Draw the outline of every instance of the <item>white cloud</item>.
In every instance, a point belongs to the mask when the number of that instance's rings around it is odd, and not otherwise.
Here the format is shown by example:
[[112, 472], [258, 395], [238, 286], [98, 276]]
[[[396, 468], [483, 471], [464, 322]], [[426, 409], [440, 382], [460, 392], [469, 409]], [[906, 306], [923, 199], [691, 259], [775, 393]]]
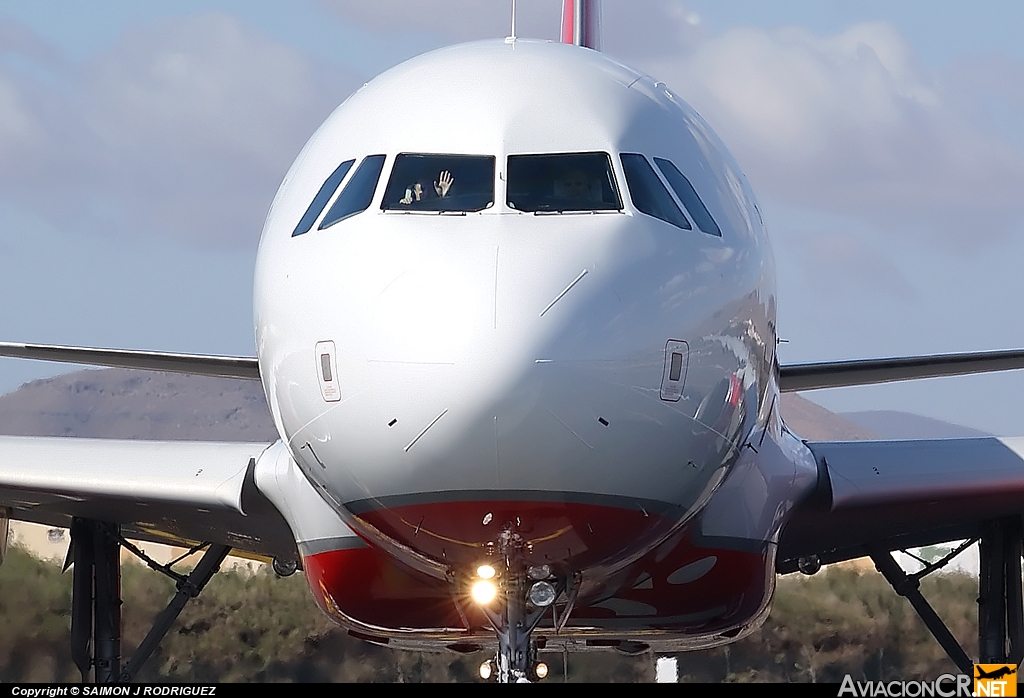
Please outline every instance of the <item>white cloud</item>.
[[61, 73], [58, 84], [35, 79], [32, 72], [0, 74], [0, 146], [15, 154], [0, 161], [3, 196], [67, 228], [118, 234], [161, 234], [202, 240], [215, 245], [254, 244], [276, 187], [306, 138], [357, 83], [346, 76], [324, 74], [293, 49], [278, 44], [227, 15], [207, 14], [133, 28], [113, 48]]
[[[796, 27], [774, 30], [738, 28], [717, 36], [683, 3], [653, 0], [640, 12], [629, 2], [604, 2], [605, 49], [667, 82], [705, 116], [732, 149], [761, 196], [797, 206], [860, 218], [901, 232], [911, 227], [982, 237], [1022, 216], [1023, 165], [1024, 67], [1010, 60], [961, 62], [943, 73], [922, 68], [907, 42], [887, 23], [860, 24], [826, 37]], [[63, 225], [138, 233], [144, 229], [225, 242], [254, 240], [275, 187], [304, 140], [358, 81], [329, 70], [295, 49], [276, 42], [229, 16], [208, 14], [131, 27], [114, 47], [75, 66], [27, 30], [9, 21], [0, 22], [0, 56], [12, 54], [40, 69], [15, 71], [8, 60], [0, 63], [0, 195]], [[410, 32], [435, 33], [443, 43], [506, 34], [509, 15], [504, 3], [452, 0], [432, 2], [321, 0], [336, 17], [391, 37]], [[520, 35], [557, 36], [560, 3], [547, 0], [519, 0]]]
[[851, 293], [860, 295], [884, 296], [888, 302], [920, 300], [920, 295], [909, 279], [893, 261], [893, 250], [889, 249], [883, 254], [871, 246], [862, 235], [836, 231], [824, 231], [819, 229], [812, 231], [799, 231], [787, 236], [790, 243], [787, 247], [801, 261], [800, 270], [816, 293], [833, 298], [844, 297]]
[[7, 158], [15, 157], [17, 152], [31, 146], [41, 138], [42, 134], [29, 109], [21, 92], [13, 81], [0, 74], [0, 154]]
[[10, 19], [0, 16], [0, 56], [7, 55], [19, 55], [27, 57], [37, 64], [52, 68], [65, 65], [65, 61], [58, 51], [44, 41], [26, 27]]
[[[320, 0], [320, 4], [344, 22], [350, 22], [379, 33], [392, 36], [405, 32], [425, 32], [436, 35], [443, 43], [467, 41], [506, 36], [509, 32], [511, 3], [507, 0], [418, 0], [414, 3], [407, 0]], [[601, 4], [604, 49], [613, 55], [654, 56], [673, 53], [692, 40], [701, 21], [699, 15], [687, 9], [687, 4], [678, 0], [646, 0], [641, 4], [624, 0], [605, 0]], [[558, 0], [517, 0], [517, 36], [556, 40], [560, 37], [562, 3]]]
[[979, 120], [961, 90], [952, 88], [949, 77], [927, 71], [916, 63], [913, 52], [895, 29], [885, 23], [857, 24], [838, 34], [822, 37], [796, 27], [772, 31], [744, 28], [703, 39], [684, 55], [659, 59], [646, 67], [676, 89], [710, 121], [748, 172], [756, 189], [791, 204], [856, 216], [890, 228], [918, 227], [951, 235], [987, 235], [1024, 213], [1019, 193], [1024, 185], [1024, 155], [986, 122]]
[[677, 0], [646, 0], [643, 4], [618, 0], [605, 0], [602, 7], [603, 23], [603, 50], [617, 57], [642, 64], [649, 60], [667, 56], [677, 57], [686, 53], [707, 34], [701, 16], [687, 8], [688, 3]]

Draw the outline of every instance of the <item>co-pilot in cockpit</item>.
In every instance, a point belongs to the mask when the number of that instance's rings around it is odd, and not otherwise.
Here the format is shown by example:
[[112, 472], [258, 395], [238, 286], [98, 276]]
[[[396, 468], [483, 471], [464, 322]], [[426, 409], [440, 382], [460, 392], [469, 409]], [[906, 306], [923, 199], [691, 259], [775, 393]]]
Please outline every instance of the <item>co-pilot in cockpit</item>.
[[607, 153], [599, 152], [583, 153], [542, 154], [536, 155], [509, 155], [508, 160], [508, 204], [511, 209], [527, 212], [546, 212], [622, 210], [622, 203], [611, 167], [611, 161]]

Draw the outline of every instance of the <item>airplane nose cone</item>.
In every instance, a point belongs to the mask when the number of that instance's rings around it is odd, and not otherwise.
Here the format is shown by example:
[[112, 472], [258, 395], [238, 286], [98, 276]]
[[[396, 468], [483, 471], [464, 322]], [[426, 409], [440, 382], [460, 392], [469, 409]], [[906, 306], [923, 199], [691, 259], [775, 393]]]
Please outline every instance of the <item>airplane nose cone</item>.
[[370, 361], [395, 363], [449, 365], [485, 362], [495, 357], [495, 286], [493, 278], [494, 251], [488, 260], [485, 250], [473, 260], [470, 273], [447, 260], [407, 270], [401, 273], [383, 289], [374, 302], [366, 349]]
[[[554, 269], [545, 284], [527, 267], [543, 265], [543, 255], [503, 252], [500, 242], [484, 244], [465, 243], [440, 255], [426, 256], [396, 273], [368, 303], [365, 331], [359, 339], [366, 361], [351, 366], [348, 378], [350, 398], [330, 411], [334, 438], [345, 441], [344, 470], [354, 476], [345, 491], [346, 501], [380, 497], [389, 493], [471, 491], [483, 493], [511, 488], [560, 491], [564, 483], [553, 461], [564, 461], [565, 451], [592, 450], [584, 434], [594, 429], [565, 427], [557, 419], [573, 421], [574, 407], [553, 404], [549, 381], [565, 373], [566, 363], [559, 360], [565, 316], [555, 298], [565, 307], [583, 297], [583, 287], [564, 291], [581, 273], [585, 262], [573, 263], [571, 271]], [[563, 390], [561, 401], [573, 401], [578, 390]]]
[[460, 243], [410, 259], [380, 275], [375, 293], [367, 295], [337, 339], [342, 399], [302, 426], [292, 443], [317, 454], [308, 467], [349, 515], [360, 532], [395, 552], [412, 551], [442, 564], [475, 563], [504, 536], [518, 536], [536, 561], [585, 567], [625, 560], [657, 542], [690, 513], [716, 476], [712, 459], [695, 456], [712, 435], [681, 408], [668, 407], [659, 397], [666, 338], [650, 331], [649, 320], [627, 312], [614, 284], [630, 261], [614, 244], [617, 231], [612, 221], [583, 231], [566, 226], [561, 239], [525, 241], [510, 234], [459, 238]]

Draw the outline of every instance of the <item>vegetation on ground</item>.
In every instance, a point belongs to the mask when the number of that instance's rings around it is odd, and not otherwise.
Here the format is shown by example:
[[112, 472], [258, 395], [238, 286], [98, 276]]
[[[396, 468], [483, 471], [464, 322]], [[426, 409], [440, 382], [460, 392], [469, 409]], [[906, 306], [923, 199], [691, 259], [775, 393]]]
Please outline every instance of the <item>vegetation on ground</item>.
[[[240, 570], [218, 573], [200, 597], [189, 603], [137, 680], [173, 682], [310, 681], [357, 682], [431, 682], [476, 680], [476, 669], [487, 656], [402, 652], [374, 646], [353, 638], [325, 618], [313, 603], [301, 573], [282, 580], [267, 570], [252, 573]], [[677, 655], [680, 680], [714, 682], [737, 681], [838, 682], [848, 673], [858, 680], [931, 679], [956, 670], [907, 603], [875, 572], [833, 566], [812, 577], [796, 575], [780, 578], [772, 614], [763, 627], [746, 639], [726, 647]], [[58, 564], [38, 560], [17, 546], [10, 549], [0, 574], [0, 682], [77, 681], [80, 676], [70, 657], [68, 642], [71, 602], [71, 573], [62, 573]], [[122, 654], [129, 657], [174, 592], [173, 582], [137, 564], [124, 564], [122, 582], [124, 636]], [[969, 653], [976, 644], [977, 581], [967, 575], [947, 574], [925, 578], [921, 589]], [[610, 650], [568, 656], [568, 681], [653, 681], [656, 658], [650, 654], [628, 657]], [[552, 671], [547, 681], [561, 681], [565, 675], [561, 653], [543, 654]]]

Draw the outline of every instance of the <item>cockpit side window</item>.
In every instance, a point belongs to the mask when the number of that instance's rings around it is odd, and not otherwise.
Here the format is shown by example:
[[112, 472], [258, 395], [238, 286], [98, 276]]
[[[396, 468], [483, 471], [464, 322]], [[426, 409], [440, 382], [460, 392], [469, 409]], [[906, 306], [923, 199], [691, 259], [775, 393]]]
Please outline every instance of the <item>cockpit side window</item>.
[[365, 210], [369, 207], [381, 173], [385, 159], [385, 155], [370, 155], [363, 160], [330, 209], [317, 229], [322, 230], [342, 220]]
[[686, 230], [693, 230], [691, 225], [658, 177], [653, 168], [643, 155], [623, 153], [621, 159], [631, 199], [636, 208], [643, 213], [660, 219], [670, 224]]
[[324, 182], [297, 225], [292, 234], [293, 237], [307, 233], [312, 227], [314, 223], [354, 163], [354, 158], [341, 163], [336, 169]]
[[508, 173], [507, 205], [514, 210], [529, 212], [557, 212], [622, 210], [622, 203], [612, 169], [609, 154], [602, 152], [525, 155], [509, 155], [508, 160]]
[[414, 154], [404, 153], [398, 155], [381, 204], [381, 209], [389, 211], [476, 212], [492, 206], [494, 201], [494, 186], [495, 156], [487, 156]]
[[721, 230], [693, 187], [690, 182], [672, 162], [666, 159], [655, 157], [654, 161], [665, 177], [679, 199], [693, 218], [699, 229], [703, 232], [720, 237], [722, 236]]

